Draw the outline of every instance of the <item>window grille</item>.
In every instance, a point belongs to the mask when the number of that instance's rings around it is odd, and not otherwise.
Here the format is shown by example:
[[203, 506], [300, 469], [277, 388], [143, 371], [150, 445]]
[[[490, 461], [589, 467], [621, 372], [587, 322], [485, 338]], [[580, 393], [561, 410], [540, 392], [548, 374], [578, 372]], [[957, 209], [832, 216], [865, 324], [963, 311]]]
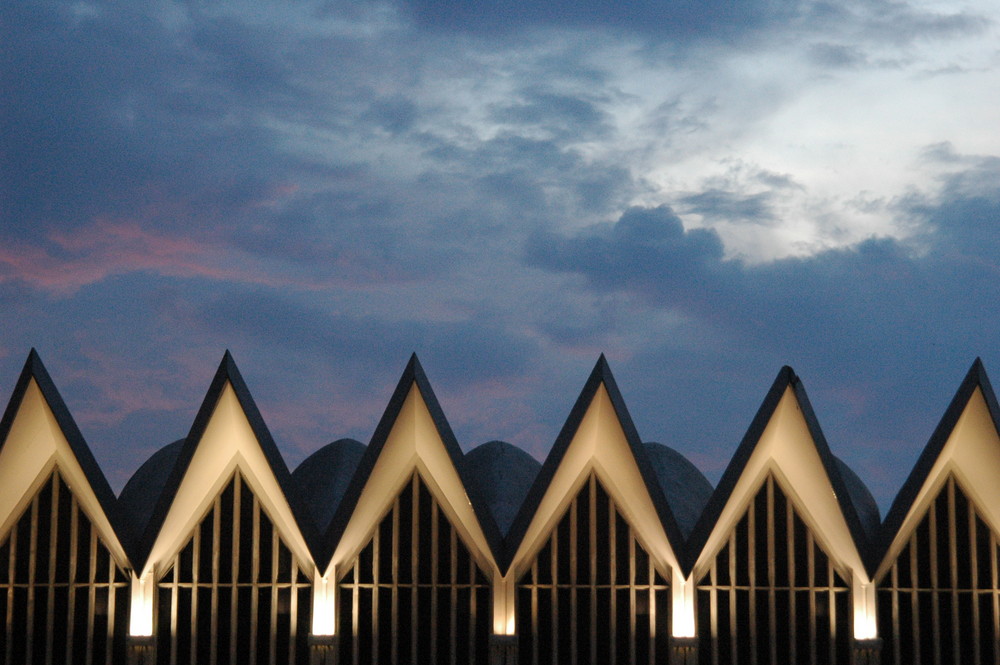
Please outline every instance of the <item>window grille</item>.
[[530, 566], [518, 581], [516, 619], [519, 638], [519, 661], [527, 665], [635, 665], [666, 661], [668, 654], [670, 604], [669, 571], [659, 571], [632, 529], [595, 476], [591, 474]]
[[218, 665], [231, 664], [266, 665], [305, 664], [309, 662], [308, 636], [311, 601], [311, 583], [252, 491], [238, 472], [218, 496], [184, 548], [177, 554], [158, 583], [157, 656], [160, 665]]
[[4, 663], [31, 665], [65, 663], [69, 665], [123, 665], [125, 661], [128, 600], [128, 580], [123, 570], [117, 566], [95, 528], [58, 472], [54, 471], [6, 537], [0, 549], [0, 615], [6, 623], [0, 634], [0, 653]]
[[414, 473], [353, 563], [339, 581], [340, 597], [338, 628], [341, 664], [443, 665], [486, 664], [488, 660], [488, 643], [492, 620], [490, 584], [418, 474]]
[[773, 477], [769, 475], [697, 587], [698, 633], [701, 637], [700, 660], [703, 665], [830, 664], [850, 662], [851, 613], [848, 574], [836, 568], [820, 547]]
[[1000, 663], [1000, 587], [998, 583], [998, 544], [996, 534], [988, 527], [953, 476], [949, 475], [919, 524], [889, 570], [878, 581], [879, 632], [883, 639], [882, 662], [888, 665], [991, 664]]

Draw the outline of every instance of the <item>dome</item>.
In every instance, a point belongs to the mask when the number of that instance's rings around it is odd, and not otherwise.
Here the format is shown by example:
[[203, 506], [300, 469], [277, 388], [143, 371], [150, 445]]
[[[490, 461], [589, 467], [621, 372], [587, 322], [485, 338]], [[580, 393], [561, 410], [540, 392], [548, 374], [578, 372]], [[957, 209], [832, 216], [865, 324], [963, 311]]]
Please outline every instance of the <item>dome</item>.
[[688, 537], [698, 520], [713, 491], [713, 487], [705, 477], [687, 458], [668, 446], [655, 442], [648, 442], [643, 444], [647, 457], [684, 538]]
[[833, 456], [851, 501], [860, 520], [862, 527], [870, 539], [878, 532], [881, 520], [879, 508], [871, 493], [863, 482], [849, 466], [840, 459]]
[[334, 516], [366, 449], [365, 445], [355, 439], [343, 438], [324, 446], [305, 459], [291, 474], [293, 484], [297, 489], [307, 511], [321, 531], [325, 531]]
[[506, 534], [541, 467], [540, 463], [525, 451], [509, 443], [501, 441], [490, 441], [474, 448], [465, 454], [463, 462], [466, 482], [470, 485], [469, 490], [477, 492], [492, 514], [501, 534]]
[[154, 510], [157, 502], [172, 471], [185, 439], [180, 439], [161, 448], [148, 458], [136, 471], [128, 481], [118, 497], [119, 510], [127, 536], [134, 541], [141, 537]]

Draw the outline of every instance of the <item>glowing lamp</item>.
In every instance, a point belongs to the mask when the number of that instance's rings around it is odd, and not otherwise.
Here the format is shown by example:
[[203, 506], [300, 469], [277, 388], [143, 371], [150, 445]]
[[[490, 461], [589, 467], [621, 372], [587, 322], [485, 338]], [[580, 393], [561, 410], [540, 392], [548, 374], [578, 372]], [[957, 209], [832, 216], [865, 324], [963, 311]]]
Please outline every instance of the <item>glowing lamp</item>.
[[129, 635], [137, 637], [149, 637], [153, 635], [154, 597], [154, 590], [153, 575], [147, 572], [143, 577], [139, 578], [133, 574], [131, 580], [131, 597]]
[[854, 637], [858, 640], [870, 640], [877, 638], [876, 608], [875, 603], [875, 586], [870, 583], [861, 583], [856, 578], [853, 586], [854, 616]]
[[694, 600], [695, 586], [693, 579], [685, 580], [675, 568], [672, 575], [672, 636], [680, 638], [692, 638], [696, 636], [695, 598]]
[[333, 636], [336, 632], [336, 584], [330, 584], [328, 577], [324, 576], [314, 582], [312, 629], [312, 634], [318, 636]]

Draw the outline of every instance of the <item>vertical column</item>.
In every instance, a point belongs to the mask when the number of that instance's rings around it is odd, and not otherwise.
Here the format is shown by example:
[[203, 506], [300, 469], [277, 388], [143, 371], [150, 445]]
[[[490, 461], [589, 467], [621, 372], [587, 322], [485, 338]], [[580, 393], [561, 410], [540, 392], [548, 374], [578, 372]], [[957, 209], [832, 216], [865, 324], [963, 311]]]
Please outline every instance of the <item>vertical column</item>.
[[308, 641], [310, 652], [310, 661], [311, 665], [338, 665], [339, 655], [339, 641], [337, 635], [319, 635], [311, 634]]
[[131, 577], [131, 595], [129, 633], [127, 641], [127, 648], [129, 665], [153, 665], [156, 660], [156, 640], [154, 632], [155, 577], [152, 571], [147, 571], [139, 578], [133, 573]]
[[516, 635], [499, 634], [491, 634], [489, 647], [490, 655], [490, 665], [516, 665], [518, 661], [518, 641]]
[[676, 567], [671, 572], [672, 616], [671, 620], [670, 661], [671, 665], [694, 665], [698, 658], [698, 639], [696, 635], [695, 597], [696, 589], [696, 584], [693, 576], [686, 580]]
[[490, 637], [489, 650], [490, 665], [516, 665], [518, 661], [518, 644], [515, 621], [516, 603], [515, 604], [516, 581], [513, 571], [509, 571], [506, 577], [501, 576], [500, 572], [495, 570], [493, 574], [493, 631]]
[[337, 609], [336, 602], [336, 576], [326, 575], [321, 576], [317, 570], [315, 574], [313, 588], [312, 629], [309, 637], [310, 659], [311, 665], [337, 665], [339, 652], [339, 644], [336, 632]]
[[857, 665], [879, 665], [882, 644], [882, 640], [877, 637], [875, 584], [867, 580], [863, 580], [855, 573], [851, 580], [854, 622], [854, 634], [852, 654], [852, 664]]

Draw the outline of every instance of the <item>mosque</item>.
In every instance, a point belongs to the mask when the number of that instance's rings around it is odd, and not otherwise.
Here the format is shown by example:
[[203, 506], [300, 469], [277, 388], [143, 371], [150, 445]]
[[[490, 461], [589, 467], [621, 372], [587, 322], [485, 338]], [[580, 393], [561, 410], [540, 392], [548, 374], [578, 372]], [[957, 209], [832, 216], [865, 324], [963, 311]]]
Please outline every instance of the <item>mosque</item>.
[[672, 448], [640, 439], [606, 361], [599, 359], [543, 464], [509, 443], [491, 441], [463, 454], [416, 356], [410, 360], [368, 445], [344, 438], [328, 444], [290, 473], [229, 353], [225, 354], [187, 436], [155, 452], [116, 498], [39, 357], [31, 351], [0, 424], [0, 660], [7, 664], [307, 665], [433, 664], [548, 665], [927, 664], [1000, 662], [1000, 439], [997, 400], [979, 360], [970, 370], [884, 519], [860, 479], [830, 451], [799, 379], [787, 366], [779, 372], [716, 488]]

